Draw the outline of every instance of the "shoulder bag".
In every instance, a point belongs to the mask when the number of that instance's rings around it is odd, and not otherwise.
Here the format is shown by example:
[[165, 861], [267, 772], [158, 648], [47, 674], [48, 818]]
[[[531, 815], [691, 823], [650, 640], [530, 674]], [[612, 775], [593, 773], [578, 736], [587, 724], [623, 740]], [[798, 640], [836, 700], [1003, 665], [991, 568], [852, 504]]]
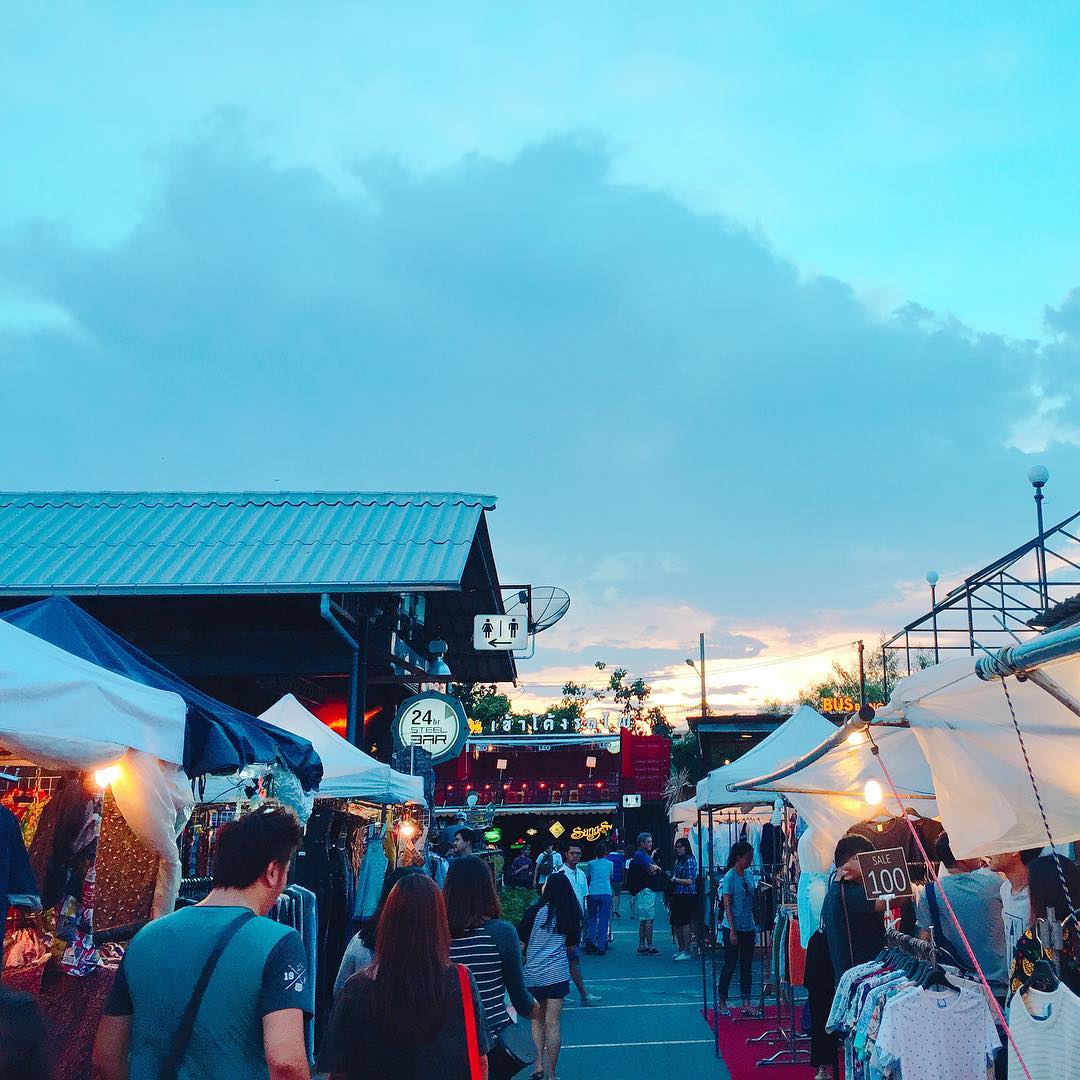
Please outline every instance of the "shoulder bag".
[[926, 886], [926, 897], [931, 919], [934, 938], [934, 945], [938, 954], [939, 962], [947, 963], [957, 968], [960, 972], [967, 973], [974, 971], [966, 954], [957, 949], [946, 935], [942, 924], [937, 897], [937, 886], [932, 882], [928, 882]]
[[484, 1080], [485, 1073], [482, 1069], [477, 1027], [470, 982], [469, 969], [464, 965], [456, 965], [463, 1007], [470, 1080]]
[[256, 916], [252, 911], [246, 910], [223, 928], [216, 941], [196, 983], [178, 1026], [170, 1042], [170, 1048], [159, 1075], [161, 1080], [176, 1080], [192, 1036], [199, 1009], [209, 983], [224, 951], [240, 929]]

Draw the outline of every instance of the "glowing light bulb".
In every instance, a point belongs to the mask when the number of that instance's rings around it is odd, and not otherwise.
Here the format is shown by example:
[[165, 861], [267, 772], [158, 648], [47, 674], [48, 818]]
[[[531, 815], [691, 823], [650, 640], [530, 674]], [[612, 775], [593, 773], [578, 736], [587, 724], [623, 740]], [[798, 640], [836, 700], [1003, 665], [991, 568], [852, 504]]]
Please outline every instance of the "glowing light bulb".
[[94, 771], [94, 781], [99, 788], [104, 789], [108, 787], [120, 777], [121, 771], [119, 764], [115, 764]]
[[403, 821], [399, 830], [401, 837], [408, 839], [412, 838], [416, 832], [415, 826], [410, 821]]
[[879, 782], [875, 780], [870, 780], [866, 782], [864, 790], [864, 799], [869, 806], [877, 806], [881, 804], [883, 799], [883, 794], [881, 786]]
[[860, 730], [856, 730], [849, 735], [846, 740], [846, 743], [851, 746], [855, 746], [860, 745], [866, 742], [868, 737], [865, 731]]

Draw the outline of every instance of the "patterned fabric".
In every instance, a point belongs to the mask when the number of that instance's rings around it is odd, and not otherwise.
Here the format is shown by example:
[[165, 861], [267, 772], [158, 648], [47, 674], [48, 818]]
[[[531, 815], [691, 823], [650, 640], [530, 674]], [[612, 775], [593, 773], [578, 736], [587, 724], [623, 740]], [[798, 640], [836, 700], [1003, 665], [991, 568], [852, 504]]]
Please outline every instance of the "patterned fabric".
[[697, 891], [696, 880], [698, 876], [698, 865], [696, 859], [691, 855], [677, 861], [673, 870], [672, 877], [680, 879], [689, 879], [694, 883], [690, 885], [675, 885], [672, 892], [681, 895], [696, 895]]
[[[1051, 949], [1041, 947], [1032, 930], [1028, 929], [1016, 944], [1008, 997], [1034, 989], [1047, 993], [1055, 989], [1051, 966], [1050, 973], [1036, 970], [1036, 964], [1041, 955], [1052, 964], [1054, 955]], [[1080, 994], [1080, 935], [1074, 925], [1063, 927], [1064, 947], [1060, 956], [1061, 980], [1072, 992]]]

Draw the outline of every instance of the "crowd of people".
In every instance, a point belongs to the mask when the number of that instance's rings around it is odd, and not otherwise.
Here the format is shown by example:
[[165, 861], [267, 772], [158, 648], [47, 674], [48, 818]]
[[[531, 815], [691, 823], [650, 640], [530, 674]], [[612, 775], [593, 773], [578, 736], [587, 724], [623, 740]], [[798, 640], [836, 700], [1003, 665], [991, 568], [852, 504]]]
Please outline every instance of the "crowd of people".
[[[464, 827], [449, 841], [438, 874], [418, 867], [401, 867], [387, 875], [375, 914], [348, 943], [334, 986], [334, 1002], [319, 1043], [315, 1074], [333, 1080], [405, 1080], [439, 1075], [449, 1080], [505, 1079], [528, 1070], [533, 1080], [554, 1080], [560, 1055], [562, 1007], [574, 986], [586, 1007], [602, 999], [587, 989], [579, 962], [583, 952], [603, 956], [613, 942], [611, 920], [621, 918], [622, 892], [630, 894], [630, 916], [639, 919], [639, 953], [655, 956], [652, 933], [658, 895], [668, 898], [678, 957], [689, 957], [699, 879], [697, 864], [684, 840], [677, 847], [671, 872], [661, 869], [647, 832], [625, 853], [598, 841], [585, 861], [578, 841], [515, 860], [504, 883], [537, 892], [517, 926], [504, 920], [499, 891], [489, 863], [472, 851], [478, 836]], [[220, 828], [212, 889], [205, 900], [150, 923], [131, 939], [105, 1004], [93, 1051], [94, 1080], [309, 1080], [313, 1074], [306, 1025], [314, 1011], [314, 978], [297, 931], [265, 917], [286, 887], [292, 862], [304, 837], [294, 812], [270, 803]], [[48, 1076], [47, 1035], [30, 996], [0, 989], [0, 1080]]]

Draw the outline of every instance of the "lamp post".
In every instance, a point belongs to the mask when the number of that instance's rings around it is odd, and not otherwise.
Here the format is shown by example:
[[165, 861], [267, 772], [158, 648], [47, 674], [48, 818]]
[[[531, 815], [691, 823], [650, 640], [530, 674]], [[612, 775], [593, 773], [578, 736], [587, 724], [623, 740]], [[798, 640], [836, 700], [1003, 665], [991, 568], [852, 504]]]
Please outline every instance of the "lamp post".
[[937, 571], [931, 570], [926, 573], [925, 579], [929, 585], [931, 593], [933, 635], [934, 647], [935, 663], [940, 663], [936, 601], [936, 585], [939, 579], [939, 575]]
[[700, 677], [701, 697], [700, 707], [702, 719], [708, 715], [708, 709], [706, 691], [705, 660], [705, 636], [703, 632], [699, 635], [700, 657], [700, 664], [696, 663], [692, 658], [686, 658], [686, 664], [697, 671]]
[[1028, 479], [1034, 489], [1034, 497], [1036, 505], [1038, 534], [1036, 550], [1037, 568], [1039, 583], [1040, 606], [1044, 612], [1049, 606], [1047, 571], [1042, 502], [1044, 498], [1043, 489], [1049, 478], [1049, 473], [1045, 466], [1037, 465], [1028, 470]]

